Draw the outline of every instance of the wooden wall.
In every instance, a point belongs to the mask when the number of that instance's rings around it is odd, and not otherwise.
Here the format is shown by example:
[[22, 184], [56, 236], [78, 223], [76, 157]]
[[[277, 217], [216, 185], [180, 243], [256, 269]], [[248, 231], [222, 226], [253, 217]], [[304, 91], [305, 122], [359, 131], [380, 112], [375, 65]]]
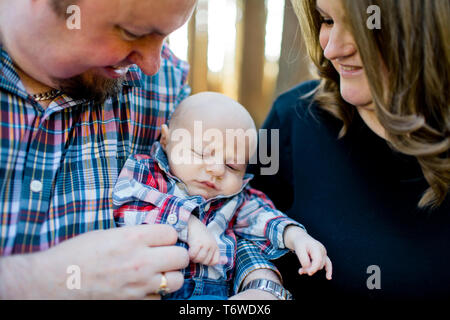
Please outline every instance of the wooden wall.
[[237, 100], [247, 108], [258, 126], [262, 124], [276, 96], [300, 82], [312, 78], [309, 72], [310, 64], [303, 45], [298, 23], [289, 0], [285, 3], [282, 45], [279, 62], [275, 63], [266, 61], [264, 53], [266, 22], [268, 13], [264, 0], [235, 0], [241, 14], [237, 22], [235, 62], [235, 68], [226, 77], [222, 74], [216, 74], [208, 70], [207, 60], [208, 42], [207, 26], [204, 25], [204, 19], [199, 20], [199, 13], [203, 16], [208, 9], [208, 0], [199, 1], [197, 9], [189, 23], [189, 50], [188, 59], [191, 66], [189, 81], [193, 93], [209, 90], [222, 92]]

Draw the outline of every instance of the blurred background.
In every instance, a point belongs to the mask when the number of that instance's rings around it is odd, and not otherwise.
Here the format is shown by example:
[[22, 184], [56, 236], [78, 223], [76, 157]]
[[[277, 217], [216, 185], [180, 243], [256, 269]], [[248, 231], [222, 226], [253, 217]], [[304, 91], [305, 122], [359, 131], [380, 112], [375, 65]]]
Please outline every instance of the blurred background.
[[189, 62], [190, 66], [189, 82], [193, 93], [204, 91], [214, 91], [223, 93], [244, 105], [253, 117], [257, 126], [260, 127], [269, 111], [274, 99], [280, 94], [298, 83], [312, 78], [310, 71], [311, 67], [302, 40], [297, 19], [293, 10], [290, 0], [199, 0], [197, 8], [189, 22], [182, 28], [170, 35], [168, 41], [171, 48], [178, 57]]

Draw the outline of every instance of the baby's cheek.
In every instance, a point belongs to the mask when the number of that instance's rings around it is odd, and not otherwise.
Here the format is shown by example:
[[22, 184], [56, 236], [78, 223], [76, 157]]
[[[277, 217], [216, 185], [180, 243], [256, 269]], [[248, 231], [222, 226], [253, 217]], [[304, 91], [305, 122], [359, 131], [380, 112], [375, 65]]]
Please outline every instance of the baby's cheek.
[[238, 192], [241, 188], [243, 183], [243, 179], [239, 177], [235, 176], [234, 176], [232, 180], [231, 186], [232, 190], [229, 192], [232, 194]]

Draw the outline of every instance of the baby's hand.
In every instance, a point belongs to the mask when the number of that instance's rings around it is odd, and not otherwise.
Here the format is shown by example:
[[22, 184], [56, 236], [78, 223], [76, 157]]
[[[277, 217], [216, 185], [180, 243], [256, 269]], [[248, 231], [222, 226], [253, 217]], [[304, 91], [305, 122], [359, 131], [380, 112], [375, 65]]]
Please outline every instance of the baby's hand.
[[187, 242], [189, 246], [188, 254], [192, 262], [211, 266], [219, 263], [220, 256], [220, 252], [216, 241], [212, 234], [207, 230], [205, 225], [195, 217], [191, 215], [188, 222], [188, 240]]
[[319, 270], [325, 268], [327, 280], [331, 280], [332, 274], [332, 264], [328, 256], [325, 248], [321, 243], [310, 236], [302, 228], [295, 226], [288, 226], [285, 231], [284, 236], [285, 245], [290, 249], [294, 250], [302, 266], [299, 270], [299, 275], [305, 274], [312, 275]]

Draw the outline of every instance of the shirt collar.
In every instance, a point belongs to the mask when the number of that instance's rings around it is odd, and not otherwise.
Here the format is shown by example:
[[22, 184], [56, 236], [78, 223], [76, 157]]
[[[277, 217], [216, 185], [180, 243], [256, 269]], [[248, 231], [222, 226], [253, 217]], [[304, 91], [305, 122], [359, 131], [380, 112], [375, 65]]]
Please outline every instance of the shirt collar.
[[137, 87], [141, 87], [141, 71], [136, 65], [132, 65], [128, 71], [125, 76], [125, 79], [123, 83], [126, 86]]
[[16, 71], [13, 64], [12, 60], [8, 54], [4, 49], [2, 45], [0, 45], [0, 87], [4, 89], [25, 99], [28, 99], [28, 94], [23, 86], [19, 76]]
[[[151, 152], [151, 156], [156, 160], [160, 169], [165, 172], [168, 177], [174, 180], [179, 183], [184, 183], [180, 179], [175, 176], [171, 174], [169, 166], [168, 158], [159, 141], [156, 141], [152, 146]], [[247, 186], [254, 176], [253, 174], [246, 173], [243, 178], [243, 182], [241, 187], [239, 191], [231, 195], [227, 196], [217, 196], [212, 199], [227, 198], [232, 197], [238, 194]]]

